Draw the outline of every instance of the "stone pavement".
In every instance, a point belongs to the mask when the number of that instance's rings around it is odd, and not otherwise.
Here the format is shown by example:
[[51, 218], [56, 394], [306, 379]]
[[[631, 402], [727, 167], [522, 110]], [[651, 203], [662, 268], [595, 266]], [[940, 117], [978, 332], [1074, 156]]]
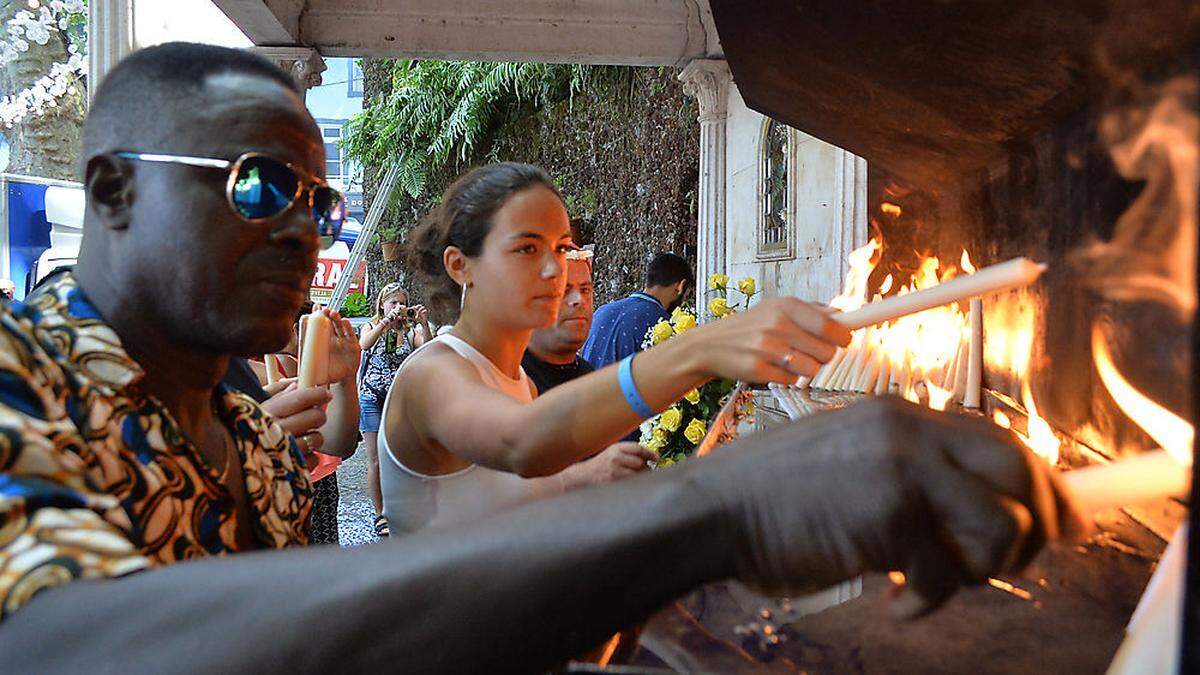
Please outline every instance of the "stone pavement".
[[378, 541], [373, 529], [374, 510], [366, 490], [366, 484], [368, 460], [365, 446], [361, 443], [353, 456], [341, 464], [336, 474], [340, 496], [338, 516], [340, 542], [344, 546], [354, 546]]

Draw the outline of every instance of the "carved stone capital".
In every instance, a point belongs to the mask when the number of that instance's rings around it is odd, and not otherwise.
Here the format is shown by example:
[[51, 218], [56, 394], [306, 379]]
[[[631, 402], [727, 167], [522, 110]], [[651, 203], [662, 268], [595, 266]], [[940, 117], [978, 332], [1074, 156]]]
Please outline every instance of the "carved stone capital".
[[315, 49], [304, 47], [254, 47], [254, 51], [275, 63], [281, 68], [292, 75], [303, 91], [321, 85], [321, 74], [327, 67], [322, 57]]
[[688, 63], [677, 77], [683, 83], [684, 93], [697, 99], [700, 111], [699, 121], [703, 122], [723, 120], [727, 117], [728, 107], [728, 91], [732, 78], [726, 61], [721, 59], [697, 59]]

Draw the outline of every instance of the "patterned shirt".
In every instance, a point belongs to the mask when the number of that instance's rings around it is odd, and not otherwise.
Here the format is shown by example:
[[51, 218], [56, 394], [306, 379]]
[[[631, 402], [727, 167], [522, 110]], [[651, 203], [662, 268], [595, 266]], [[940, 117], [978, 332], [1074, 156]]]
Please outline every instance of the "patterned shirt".
[[[39, 591], [76, 580], [115, 577], [158, 565], [237, 551], [235, 507], [227, 489], [182, 432], [165, 406], [138, 388], [144, 372], [125, 352], [116, 333], [104, 322], [68, 272], [54, 278], [22, 303], [0, 302], [0, 620], [9, 616]], [[241, 460], [254, 538], [260, 549], [305, 544], [313, 488], [294, 440], [250, 398], [222, 386], [219, 416], [230, 432]]]
[[[396, 331], [388, 330], [363, 354], [364, 368], [359, 389], [360, 399], [367, 399], [375, 401], [382, 405], [398, 370], [404, 361], [413, 351], [411, 340], [406, 337], [401, 339]], [[368, 330], [371, 324], [364, 324], [362, 331]]]
[[588, 339], [579, 354], [596, 369], [609, 365], [641, 350], [643, 341], [649, 328], [662, 320], [670, 318], [670, 314], [656, 298], [640, 291], [619, 300], [604, 305], [595, 312]]

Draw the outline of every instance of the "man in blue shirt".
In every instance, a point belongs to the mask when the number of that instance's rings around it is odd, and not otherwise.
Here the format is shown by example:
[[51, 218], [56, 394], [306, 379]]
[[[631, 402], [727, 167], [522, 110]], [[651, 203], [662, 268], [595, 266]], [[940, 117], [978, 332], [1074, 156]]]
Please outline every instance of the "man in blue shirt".
[[646, 273], [645, 288], [625, 298], [606, 304], [596, 311], [588, 338], [581, 352], [582, 357], [598, 369], [639, 351], [648, 329], [661, 320], [669, 318], [671, 311], [681, 304], [689, 290], [694, 287], [694, 273], [686, 259], [671, 253], [659, 253], [649, 263]]

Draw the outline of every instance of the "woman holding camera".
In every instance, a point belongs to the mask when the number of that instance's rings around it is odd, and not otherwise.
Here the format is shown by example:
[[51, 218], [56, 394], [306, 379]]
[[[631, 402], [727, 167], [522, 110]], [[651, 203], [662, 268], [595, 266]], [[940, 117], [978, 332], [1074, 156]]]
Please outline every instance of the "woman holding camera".
[[398, 282], [384, 287], [376, 301], [374, 317], [361, 330], [359, 342], [363, 352], [361, 377], [359, 385], [360, 415], [360, 430], [364, 438], [369, 458], [368, 475], [368, 490], [376, 515], [374, 527], [377, 536], [386, 537], [389, 533], [388, 523], [383, 514], [383, 501], [380, 487], [377, 436], [380, 425], [380, 411], [388, 390], [400, 366], [412, 351], [426, 342], [432, 335], [426, 309], [421, 305], [408, 306], [409, 294]]

